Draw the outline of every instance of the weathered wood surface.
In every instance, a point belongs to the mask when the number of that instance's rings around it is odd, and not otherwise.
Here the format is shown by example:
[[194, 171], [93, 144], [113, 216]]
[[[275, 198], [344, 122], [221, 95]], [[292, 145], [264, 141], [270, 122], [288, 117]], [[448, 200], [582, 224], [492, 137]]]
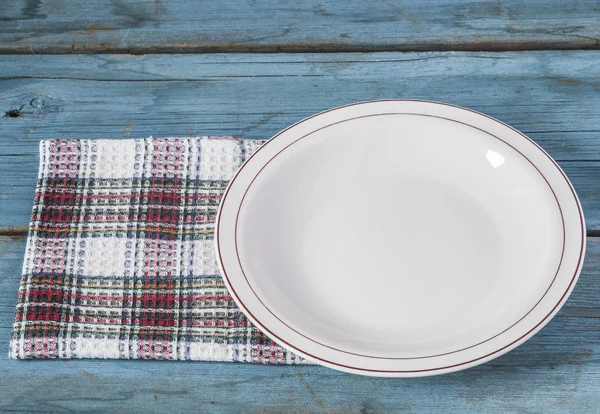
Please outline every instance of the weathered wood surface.
[[[265, 138], [305, 116], [330, 107], [374, 98], [415, 98], [445, 101], [483, 111], [524, 131], [557, 159], [578, 190], [587, 217], [588, 235], [600, 236], [600, 50], [600, 3], [596, 0], [502, 0], [252, 1], [219, 2], [176, 0], [13, 0], [0, 6], [0, 77], [0, 412], [206, 412], [291, 413], [480, 412], [598, 413], [600, 395], [600, 238], [590, 237], [585, 265], [579, 282], [566, 305], [547, 327], [521, 347], [483, 366], [445, 376], [404, 380], [377, 379], [348, 375], [320, 367], [283, 367], [214, 363], [127, 361], [10, 361], [6, 359], [38, 163], [37, 148], [40, 138], [115, 138], [228, 134], [251, 138]], [[172, 55], [192, 52], [224, 53], [198, 55]], [[506, 51], [495, 53], [455, 51]], [[39, 56], [35, 53], [70, 54]]]
[[560, 164], [572, 180], [583, 203], [589, 232], [600, 231], [600, 56], [600, 51], [539, 52], [466, 52], [331, 54], [292, 54], [126, 55], [37, 55], [1, 56], [0, 64], [0, 110], [21, 109], [18, 117], [4, 116], [0, 121], [0, 225], [1, 232], [23, 232], [30, 213], [38, 161], [38, 140], [53, 138], [117, 138], [229, 134], [251, 138], [267, 138], [294, 122], [321, 110], [357, 101], [381, 98], [415, 98], [445, 101], [479, 110], [517, 127], [544, 147]]
[[388, 0], [366, 1], [270, 0], [266, 1], [112, 0], [15, 0], [3, 2], [0, 12], [0, 53], [107, 53], [256, 52], [374, 51], [489, 50], [571, 49], [598, 48], [600, 36], [600, 5], [597, 0], [566, 1], [562, 0], [457, 0]]
[[587, 256], [582, 275], [571, 297], [556, 317], [539, 333], [517, 349], [487, 364], [461, 372], [435, 377], [412, 379], [376, 379], [341, 373], [318, 366], [291, 367], [263, 366], [252, 364], [83, 360], [61, 361], [16, 361], [7, 359], [9, 331], [13, 320], [23, 252], [25, 247], [24, 238], [0, 237], [0, 397], [0, 412], [112, 412], [143, 413], [158, 412], [289, 413], [312, 412], [345, 413], [428, 412], [493, 413], [597, 413], [600, 402], [600, 238], [589, 238]]

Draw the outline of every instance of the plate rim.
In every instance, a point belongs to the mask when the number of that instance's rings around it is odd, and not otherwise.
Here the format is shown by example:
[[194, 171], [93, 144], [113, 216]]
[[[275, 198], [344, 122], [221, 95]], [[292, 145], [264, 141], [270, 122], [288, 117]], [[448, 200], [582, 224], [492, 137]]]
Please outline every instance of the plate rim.
[[[557, 163], [544, 149], [523, 133], [502, 121], [480, 112], [460, 106], [437, 101], [414, 99], [383, 99], [357, 102], [332, 108], [307, 117], [282, 130], [269, 139], [242, 164], [229, 183], [221, 199], [216, 218], [214, 243], [218, 263], [224, 282], [236, 303], [253, 323], [276, 343], [308, 359], [337, 370], [373, 376], [409, 377], [439, 374], [461, 370], [480, 364], [497, 357], [520, 345], [534, 335], [549, 322], [565, 303], [573, 289], [580, 275], [585, 255], [586, 241], [585, 220], [580, 201], [574, 188], [567, 176]], [[487, 354], [474, 359], [451, 365], [414, 370], [382, 370], [351, 366], [327, 360], [303, 350], [281, 338], [259, 321], [243, 302], [231, 283], [223, 262], [219, 233], [223, 206], [233, 184], [248, 162], [268, 144], [288, 130], [311, 119], [340, 109], [368, 104], [385, 103], [387, 102], [404, 103], [423, 103], [455, 108], [481, 116], [508, 128], [529, 142], [549, 160], [562, 176], [573, 196], [581, 226], [581, 241], [578, 261], [566, 290], [556, 302], [552, 302], [544, 309], [544, 313], [553, 304], [551, 311], [533, 326], [526, 325], [527, 332], [515, 340]], [[363, 355], [336, 348], [322, 343], [299, 332], [280, 319], [258, 296], [242, 271], [250, 288], [261, 303], [272, 315], [288, 328], [318, 345], [332, 349], [338, 352], [369, 358], [385, 360], [413, 360], [437, 357], [460, 352], [476, 347], [507, 332], [524, 319], [539, 305], [550, 290], [560, 270], [566, 248], [564, 239], [566, 238], [564, 219], [559, 200], [552, 185], [536, 164], [518, 149], [501, 138], [479, 126], [472, 125], [457, 119], [421, 113], [403, 113], [403, 115], [424, 115], [459, 123], [474, 128], [499, 140], [516, 151], [535, 168], [545, 181], [557, 202], [563, 224], [563, 245], [561, 259], [551, 283], [542, 296], [530, 310], [515, 323], [490, 338], [462, 349], [429, 356], [397, 358]], [[313, 130], [285, 146], [266, 163], [261, 163], [262, 167], [251, 182], [245, 188], [244, 194], [239, 203], [240, 208], [254, 180], [272, 159], [295, 142], [319, 130], [335, 124], [363, 117], [363, 116], [345, 118], [344, 120]], [[237, 220], [238, 211], [235, 221], [234, 234], [237, 256]], [[392, 111], [387, 115], [394, 115]]]

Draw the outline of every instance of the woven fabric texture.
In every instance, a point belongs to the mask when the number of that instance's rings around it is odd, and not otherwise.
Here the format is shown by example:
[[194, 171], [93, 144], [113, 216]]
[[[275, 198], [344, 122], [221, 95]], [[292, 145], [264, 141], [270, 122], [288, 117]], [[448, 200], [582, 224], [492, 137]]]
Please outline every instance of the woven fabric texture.
[[159, 138], [119, 140], [54, 140], [40, 142], [40, 167], [9, 354], [11, 358], [92, 358], [227, 361], [281, 364], [306, 363], [303, 359], [279, 347], [249, 323], [233, 301], [220, 276], [213, 249], [214, 221], [220, 198], [228, 182], [243, 161], [261, 145], [261, 141], [235, 139], [228, 137], [204, 137], [200, 138]]

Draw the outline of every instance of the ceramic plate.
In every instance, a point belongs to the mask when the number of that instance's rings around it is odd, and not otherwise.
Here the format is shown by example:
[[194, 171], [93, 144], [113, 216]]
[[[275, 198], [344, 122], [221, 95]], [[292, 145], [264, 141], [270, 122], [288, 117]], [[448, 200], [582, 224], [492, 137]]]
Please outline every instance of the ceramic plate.
[[537, 332], [556, 314], [574, 287], [580, 271], [585, 251], [585, 224], [578, 198], [565, 174], [547, 153], [520, 132], [486, 115], [447, 104], [419, 101], [374, 101], [340, 107], [302, 120], [268, 140], [240, 169], [223, 196], [217, 220], [216, 249], [224, 280], [238, 305], [258, 327], [280, 345], [324, 366], [353, 373], [394, 377], [432, 375], [463, 369], [491, 360], [521, 344]]

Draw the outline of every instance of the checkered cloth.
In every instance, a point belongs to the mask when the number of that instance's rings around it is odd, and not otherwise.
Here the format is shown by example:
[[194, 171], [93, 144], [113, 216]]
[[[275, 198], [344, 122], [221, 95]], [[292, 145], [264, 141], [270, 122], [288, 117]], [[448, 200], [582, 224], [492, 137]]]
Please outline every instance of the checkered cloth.
[[94, 358], [228, 361], [282, 364], [305, 363], [303, 359], [276, 345], [253, 326], [235, 305], [220, 276], [213, 249], [214, 222], [220, 198], [229, 180], [243, 161], [261, 145], [262, 141], [238, 140], [228, 137], [198, 138], [155, 138], [130, 140], [57, 140], [40, 142], [40, 168], [10, 349], [10, 358]]

